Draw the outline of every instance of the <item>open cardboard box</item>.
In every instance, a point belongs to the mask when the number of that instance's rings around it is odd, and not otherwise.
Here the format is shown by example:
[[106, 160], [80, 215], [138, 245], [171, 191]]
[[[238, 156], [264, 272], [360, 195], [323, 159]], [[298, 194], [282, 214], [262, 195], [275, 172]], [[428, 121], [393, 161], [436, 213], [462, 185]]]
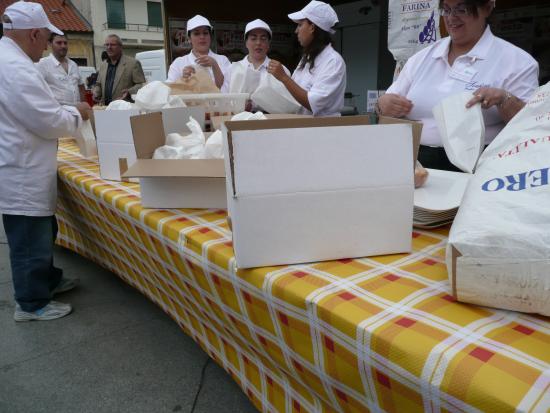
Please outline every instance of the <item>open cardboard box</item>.
[[172, 160], [152, 159], [155, 150], [159, 147], [164, 145], [166, 135], [162, 114], [158, 112], [134, 116], [130, 120], [137, 159], [122, 176], [126, 178], [139, 178], [142, 205], [147, 208], [226, 208], [225, 172], [223, 159], [194, 159]]
[[[312, 118], [312, 115], [290, 114], [264, 114], [267, 119], [284, 119], [305, 118]], [[214, 116], [211, 118], [212, 130], [221, 130], [221, 126], [223, 122], [230, 121], [233, 115], [227, 115], [225, 116]]]
[[[94, 110], [94, 119], [100, 168], [100, 176], [104, 179], [118, 181], [124, 180], [121, 175], [127, 170], [128, 166], [135, 163], [137, 156], [129, 118], [141, 114], [137, 108], [130, 110]], [[204, 123], [205, 115], [204, 108], [194, 107], [192, 108], [174, 108], [161, 110], [165, 129], [167, 133], [188, 131], [186, 124], [191, 116], [196, 119], [204, 131]]]
[[413, 129], [410, 123], [371, 125], [368, 116], [349, 117], [225, 122], [223, 126], [228, 207], [233, 234], [233, 240], [237, 266], [241, 268], [299, 263], [407, 252], [411, 250], [414, 181], [413, 172]]

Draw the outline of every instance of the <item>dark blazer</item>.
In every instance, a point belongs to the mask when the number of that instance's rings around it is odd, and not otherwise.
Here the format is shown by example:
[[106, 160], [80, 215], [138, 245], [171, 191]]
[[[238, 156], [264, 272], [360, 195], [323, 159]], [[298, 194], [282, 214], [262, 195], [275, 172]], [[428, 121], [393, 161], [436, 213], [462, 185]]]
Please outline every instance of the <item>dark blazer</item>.
[[[118, 64], [116, 70], [112, 93], [112, 100], [118, 99], [122, 94], [124, 90], [128, 90], [130, 94], [135, 94], [146, 82], [143, 70], [139, 61], [126, 55], [122, 55]], [[108, 65], [107, 61], [103, 61], [100, 66], [99, 69], [97, 81], [94, 87], [94, 95], [100, 104], [104, 104], [104, 90]]]

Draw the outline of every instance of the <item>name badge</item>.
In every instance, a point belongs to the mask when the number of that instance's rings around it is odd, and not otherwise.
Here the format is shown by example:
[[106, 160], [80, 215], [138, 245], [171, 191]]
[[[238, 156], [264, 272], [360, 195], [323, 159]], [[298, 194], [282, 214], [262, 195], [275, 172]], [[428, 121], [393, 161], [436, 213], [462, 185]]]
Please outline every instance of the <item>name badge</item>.
[[465, 67], [461, 67], [456, 69], [452, 68], [450, 73], [450, 77], [464, 82], [468, 82], [472, 81], [472, 80], [478, 72], [473, 68], [469, 66]]

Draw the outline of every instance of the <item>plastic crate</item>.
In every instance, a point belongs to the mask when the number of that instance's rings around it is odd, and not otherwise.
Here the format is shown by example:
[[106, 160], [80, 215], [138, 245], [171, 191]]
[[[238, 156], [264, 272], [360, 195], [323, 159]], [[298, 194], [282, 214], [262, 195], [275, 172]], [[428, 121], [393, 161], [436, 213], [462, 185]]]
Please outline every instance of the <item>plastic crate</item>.
[[211, 118], [215, 116], [222, 116], [238, 114], [245, 110], [246, 102], [249, 98], [249, 94], [245, 93], [210, 93], [208, 94], [182, 94], [178, 95], [185, 102], [187, 106], [200, 106], [205, 108], [205, 128], [208, 132], [211, 128]]

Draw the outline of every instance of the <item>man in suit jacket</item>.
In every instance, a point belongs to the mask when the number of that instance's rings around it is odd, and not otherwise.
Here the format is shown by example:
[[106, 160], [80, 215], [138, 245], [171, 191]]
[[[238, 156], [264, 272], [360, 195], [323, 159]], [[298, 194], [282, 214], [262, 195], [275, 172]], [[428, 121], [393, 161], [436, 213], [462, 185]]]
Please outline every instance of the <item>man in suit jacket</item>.
[[102, 62], [99, 69], [98, 79], [94, 88], [94, 100], [99, 103], [107, 106], [111, 101], [121, 99], [127, 99], [134, 94], [145, 84], [146, 80], [140, 62], [122, 54], [123, 46], [120, 37], [116, 35], [108, 35], [104, 44], [109, 59]]

